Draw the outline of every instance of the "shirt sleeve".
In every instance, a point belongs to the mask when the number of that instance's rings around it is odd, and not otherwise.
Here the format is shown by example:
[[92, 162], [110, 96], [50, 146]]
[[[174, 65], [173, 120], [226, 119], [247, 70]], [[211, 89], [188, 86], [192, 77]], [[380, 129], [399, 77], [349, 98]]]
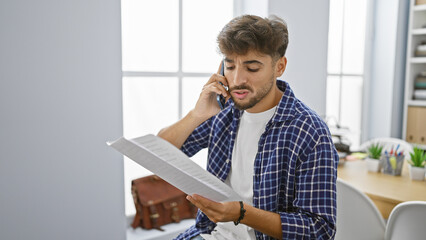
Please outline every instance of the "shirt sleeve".
[[295, 196], [293, 204], [294, 210], [290, 212], [281, 212], [282, 235], [282, 239], [333, 239], [335, 234], [336, 229], [335, 225], [336, 221], [336, 185], [338, 156], [331, 139], [330, 135], [326, 134], [319, 137], [317, 142], [312, 150], [306, 154], [306, 158], [300, 161], [300, 165], [296, 171]]
[[181, 151], [185, 153], [188, 157], [191, 157], [201, 150], [207, 147], [208, 147], [208, 143], [210, 138], [212, 119], [211, 117], [210, 119], [204, 122], [194, 130], [186, 140], [182, 146]]

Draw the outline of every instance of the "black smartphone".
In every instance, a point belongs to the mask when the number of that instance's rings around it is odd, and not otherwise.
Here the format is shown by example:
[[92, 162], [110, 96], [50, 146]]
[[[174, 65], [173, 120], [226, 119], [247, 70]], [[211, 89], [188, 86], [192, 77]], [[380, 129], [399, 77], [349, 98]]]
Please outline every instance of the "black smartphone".
[[[218, 94], [217, 97], [217, 101], [220, 108], [222, 110], [224, 109], [226, 101], [225, 97], [220, 94]], [[225, 66], [224, 60], [221, 65], [220, 72], [221, 75], [224, 76], [224, 64]], [[222, 86], [224, 86], [223, 83], [219, 82]]]

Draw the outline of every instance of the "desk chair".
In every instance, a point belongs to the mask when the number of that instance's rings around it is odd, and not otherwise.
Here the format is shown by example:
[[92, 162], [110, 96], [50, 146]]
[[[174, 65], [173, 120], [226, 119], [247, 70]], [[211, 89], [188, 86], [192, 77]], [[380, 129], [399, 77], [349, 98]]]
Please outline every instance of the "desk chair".
[[367, 195], [361, 192], [357, 189], [339, 178], [337, 180], [337, 221], [336, 225], [337, 229], [335, 240], [343, 240], [376, 239], [384, 239], [385, 229], [385, 222], [377, 208]]
[[410, 157], [409, 153], [414, 151], [412, 145], [405, 141], [400, 139], [394, 138], [376, 138], [365, 142], [360, 146], [360, 150], [363, 151], [367, 151], [368, 147], [373, 144], [379, 143], [383, 146], [384, 146], [383, 150], [387, 150], [389, 152], [391, 148], [395, 149], [398, 145], [399, 143], [399, 147], [398, 151], [404, 151], [405, 157], [407, 159], [411, 158]]
[[402, 203], [398, 204], [392, 211], [389, 217], [385, 235], [385, 239], [388, 240], [406, 239], [415, 240], [426, 239], [426, 201], [409, 201]]

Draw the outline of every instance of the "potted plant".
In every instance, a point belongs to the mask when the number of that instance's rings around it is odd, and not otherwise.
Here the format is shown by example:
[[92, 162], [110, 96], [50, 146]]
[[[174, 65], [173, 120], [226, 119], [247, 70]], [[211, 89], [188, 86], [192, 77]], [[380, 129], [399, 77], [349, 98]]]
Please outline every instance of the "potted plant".
[[366, 158], [366, 162], [368, 171], [373, 172], [379, 172], [381, 168], [381, 163], [380, 159], [383, 148], [379, 143], [375, 143], [377, 144], [372, 144], [368, 149], [368, 157]]
[[424, 167], [426, 163], [426, 153], [421, 149], [417, 147], [414, 147], [413, 152], [414, 153], [410, 153], [411, 160], [408, 160], [409, 166], [409, 174], [411, 179], [414, 180], [418, 180], [423, 181], [425, 177], [425, 167]]

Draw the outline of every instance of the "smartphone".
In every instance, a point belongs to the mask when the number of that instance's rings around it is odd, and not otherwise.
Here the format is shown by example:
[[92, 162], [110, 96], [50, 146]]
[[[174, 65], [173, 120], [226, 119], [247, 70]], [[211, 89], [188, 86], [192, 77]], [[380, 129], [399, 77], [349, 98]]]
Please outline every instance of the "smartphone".
[[[226, 101], [225, 97], [219, 94], [217, 96], [217, 101], [220, 108], [222, 110], [224, 109]], [[223, 61], [221, 65], [220, 72], [221, 75], [224, 76], [224, 68], [225, 62]], [[219, 82], [222, 86], [224, 86], [223, 83]]]

